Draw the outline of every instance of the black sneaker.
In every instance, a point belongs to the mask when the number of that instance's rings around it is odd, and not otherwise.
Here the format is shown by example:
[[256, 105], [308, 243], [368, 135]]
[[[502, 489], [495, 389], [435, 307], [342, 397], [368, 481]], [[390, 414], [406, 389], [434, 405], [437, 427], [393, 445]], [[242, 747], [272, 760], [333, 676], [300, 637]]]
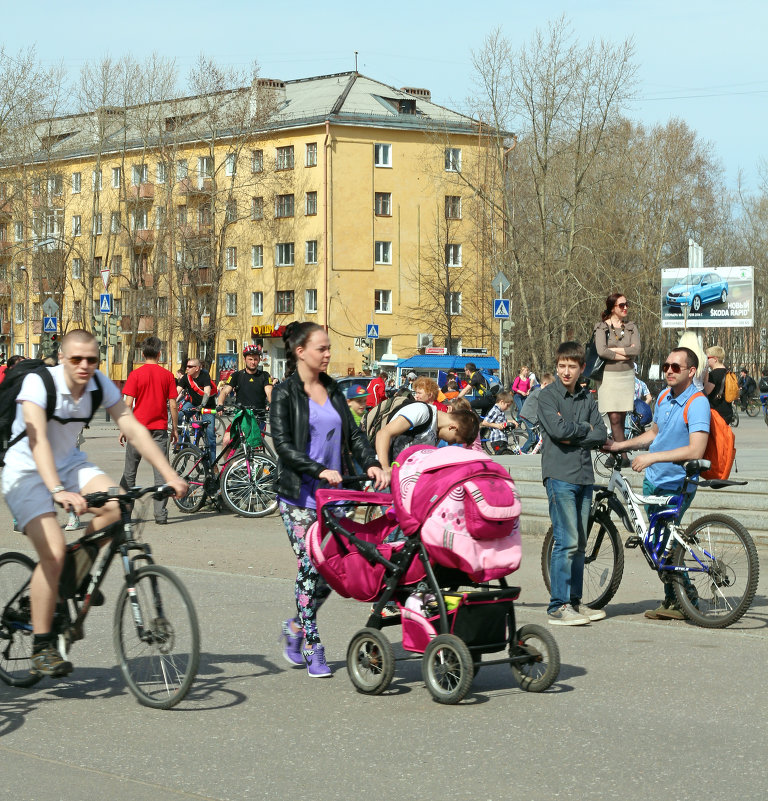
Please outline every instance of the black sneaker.
[[30, 672], [35, 675], [55, 677], [62, 677], [67, 675], [72, 672], [73, 666], [71, 662], [64, 660], [58, 650], [52, 645], [48, 645], [40, 651], [34, 654], [31, 659], [33, 666]]

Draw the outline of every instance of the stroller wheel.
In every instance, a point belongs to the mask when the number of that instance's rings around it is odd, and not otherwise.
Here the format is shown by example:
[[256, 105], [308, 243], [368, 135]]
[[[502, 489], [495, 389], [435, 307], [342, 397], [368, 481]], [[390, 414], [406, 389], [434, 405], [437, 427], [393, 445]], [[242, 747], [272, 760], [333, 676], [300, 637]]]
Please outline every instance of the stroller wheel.
[[350, 642], [347, 652], [347, 667], [351, 681], [360, 693], [377, 695], [383, 692], [390, 684], [394, 674], [395, 662], [394, 651], [390, 641], [379, 631], [368, 627], [359, 631]]
[[424, 653], [422, 664], [423, 677], [426, 685], [435, 700], [444, 704], [457, 704], [467, 695], [474, 676], [473, 660], [467, 645], [460, 638], [450, 634], [441, 634], [431, 640]]
[[518, 630], [515, 640], [510, 646], [511, 667], [517, 681], [522, 689], [531, 692], [542, 692], [549, 688], [558, 676], [560, 668], [560, 658], [559, 649], [553, 636], [548, 630], [538, 625], [525, 625]]

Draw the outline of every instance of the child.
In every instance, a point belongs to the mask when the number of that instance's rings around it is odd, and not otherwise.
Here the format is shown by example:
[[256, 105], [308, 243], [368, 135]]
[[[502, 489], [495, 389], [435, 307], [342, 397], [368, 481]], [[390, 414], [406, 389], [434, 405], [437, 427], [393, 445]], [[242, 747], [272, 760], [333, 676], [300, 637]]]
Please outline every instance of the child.
[[[458, 411], [465, 411], [470, 412], [477, 417], [469, 401], [465, 398], [457, 398], [459, 397], [447, 401], [447, 409], [449, 414]], [[463, 446], [471, 450], [483, 452], [483, 448], [480, 435], [478, 429], [478, 434], [472, 444]], [[442, 447], [450, 444], [440, 439], [438, 443], [438, 447]]]
[[588, 520], [594, 477], [590, 450], [606, 442], [607, 431], [592, 394], [577, 384], [585, 364], [585, 348], [577, 342], [569, 341], [561, 344], [557, 351], [557, 379], [540, 391], [538, 399], [538, 420], [543, 433], [542, 476], [546, 488], [554, 540], [550, 566], [551, 596], [547, 612], [552, 625], [585, 625], [605, 617], [605, 612], [580, 606], [581, 601]]
[[360, 384], [356, 384], [349, 387], [345, 392], [348, 405], [356, 426], [360, 427], [362, 418], [367, 409], [367, 403], [369, 396], [368, 390]]
[[554, 378], [551, 373], [544, 373], [541, 378], [541, 384], [533, 389], [524, 402], [520, 414], [521, 420], [525, 425], [528, 436], [526, 441], [521, 449], [523, 453], [528, 453], [531, 448], [535, 445], [538, 435], [536, 428], [538, 423], [538, 397], [541, 389], [553, 382]]
[[512, 393], [506, 392], [502, 392], [496, 395], [496, 402], [481, 423], [481, 427], [489, 429], [488, 439], [495, 453], [500, 454], [506, 452], [507, 448], [507, 439], [504, 431], [508, 424], [515, 428], [519, 425], [513, 420], [507, 420], [507, 411], [513, 402], [513, 397]]

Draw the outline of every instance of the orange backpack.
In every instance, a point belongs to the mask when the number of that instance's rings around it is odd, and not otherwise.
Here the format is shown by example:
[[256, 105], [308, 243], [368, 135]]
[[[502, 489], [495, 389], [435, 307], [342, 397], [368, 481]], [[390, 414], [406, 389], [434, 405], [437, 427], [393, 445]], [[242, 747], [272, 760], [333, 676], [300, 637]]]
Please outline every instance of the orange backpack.
[[[732, 429], [720, 414], [714, 409], [710, 409], [710, 430], [706, 448], [702, 458], [710, 461], [711, 465], [709, 469], [701, 473], [701, 477], [705, 479], [727, 479], [731, 472], [735, 459], [736, 452], [735, 445], [735, 437]], [[687, 401], [683, 410], [683, 418], [687, 427], [688, 421], [688, 408], [695, 397], [706, 397], [702, 392], [695, 392]], [[660, 404], [671, 390], [667, 389], [659, 395], [657, 403]]]

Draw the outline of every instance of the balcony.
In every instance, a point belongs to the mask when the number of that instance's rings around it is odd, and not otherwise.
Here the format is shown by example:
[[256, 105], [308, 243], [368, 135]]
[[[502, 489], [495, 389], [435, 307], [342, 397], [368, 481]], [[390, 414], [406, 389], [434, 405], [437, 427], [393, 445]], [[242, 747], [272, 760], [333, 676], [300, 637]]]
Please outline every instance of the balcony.
[[10, 334], [11, 330], [11, 324], [9, 320], [0, 322], [0, 335], [6, 336]]
[[12, 254], [13, 248], [13, 243], [8, 240], [0, 240], [0, 260], [5, 260], [10, 258]]
[[196, 178], [188, 177], [180, 180], [177, 184], [177, 190], [179, 194], [188, 196], [210, 194], [213, 188], [213, 182], [211, 178], [200, 177]]
[[154, 245], [155, 230], [148, 228], [146, 229], [137, 229], [131, 234], [125, 233], [121, 236], [120, 241], [121, 247], [130, 248], [137, 251], [141, 251], [149, 249]]
[[8, 220], [12, 217], [13, 209], [13, 204], [11, 200], [2, 198], [4, 199], [0, 199], [0, 219]]
[[206, 267], [204, 268], [189, 268], [185, 270], [182, 279], [182, 286], [188, 286], [192, 285], [197, 286], [208, 286], [212, 284], [211, 268]]
[[187, 241], [202, 240], [209, 240], [211, 235], [212, 225], [202, 223], [197, 225], [190, 224], [179, 227], [179, 231], [183, 239]]
[[0, 296], [11, 295], [11, 287], [10, 282], [4, 281], [0, 283]]
[[148, 183], [142, 183], [138, 185], [131, 185], [129, 188], [128, 196], [127, 198], [129, 202], [139, 203], [144, 202], [151, 202], [154, 198], [155, 188], [154, 184]]

